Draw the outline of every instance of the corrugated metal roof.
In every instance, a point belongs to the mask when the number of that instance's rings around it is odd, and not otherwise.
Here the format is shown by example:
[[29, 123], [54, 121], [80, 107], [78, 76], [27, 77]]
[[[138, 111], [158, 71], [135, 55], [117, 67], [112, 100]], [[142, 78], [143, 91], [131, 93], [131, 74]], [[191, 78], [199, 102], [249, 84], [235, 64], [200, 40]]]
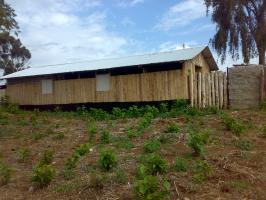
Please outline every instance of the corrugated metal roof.
[[35, 76], [57, 74], [73, 72], [90, 71], [122, 67], [150, 64], [168, 62], [189, 60], [193, 58], [202, 52], [206, 54], [206, 58], [213, 70], [219, 69], [218, 68], [212, 56], [208, 47], [204, 46], [204, 47], [189, 48], [175, 51], [154, 53], [152, 54], [140, 55], [117, 58], [97, 60], [88, 61], [55, 65], [46, 66], [42, 67], [34, 67], [17, 72], [1, 77], [0, 79], [5, 79], [23, 77]]

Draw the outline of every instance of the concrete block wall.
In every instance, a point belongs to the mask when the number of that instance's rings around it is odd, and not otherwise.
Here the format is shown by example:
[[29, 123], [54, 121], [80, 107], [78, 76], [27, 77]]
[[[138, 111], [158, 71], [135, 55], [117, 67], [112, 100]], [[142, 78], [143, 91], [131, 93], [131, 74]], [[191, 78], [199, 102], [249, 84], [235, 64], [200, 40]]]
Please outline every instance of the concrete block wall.
[[260, 65], [249, 65], [247, 66], [235, 66], [231, 68], [229, 68], [228, 73], [228, 84], [229, 100], [229, 104], [230, 108], [237, 109], [244, 109], [249, 108], [258, 107], [261, 101], [261, 83], [263, 79], [262, 78], [264, 67]]

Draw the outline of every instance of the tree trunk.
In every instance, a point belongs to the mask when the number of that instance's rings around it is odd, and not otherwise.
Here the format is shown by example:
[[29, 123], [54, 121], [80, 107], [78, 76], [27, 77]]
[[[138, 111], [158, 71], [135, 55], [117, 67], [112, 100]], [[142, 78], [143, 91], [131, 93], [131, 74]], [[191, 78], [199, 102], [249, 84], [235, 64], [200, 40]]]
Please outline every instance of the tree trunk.
[[258, 48], [259, 56], [259, 64], [261, 65], [265, 65], [265, 48], [261, 47]]

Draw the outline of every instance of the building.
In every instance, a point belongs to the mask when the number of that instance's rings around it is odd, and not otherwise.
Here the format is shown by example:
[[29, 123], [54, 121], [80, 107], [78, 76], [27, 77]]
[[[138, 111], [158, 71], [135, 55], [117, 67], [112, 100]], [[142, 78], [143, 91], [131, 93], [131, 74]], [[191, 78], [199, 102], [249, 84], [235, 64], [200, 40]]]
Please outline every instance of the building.
[[6, 85], [6, 81], [4, 80], [0, 80], [0, 98], [4, 96], [5, 96]]
[[214, 70], [218, 70], [217, 65], [208, 47], [198, 47], [196, 48], [190, 48], [168, 52], [163, 52], [151, 54], [133, 56], [121, 58], [97, 60], [92, 61], [31, 68], [1, 77], [1, 79], [7, 80], [7, 86], [6, 93], [9, 97], [11, 102], [21, 105], [56, 105], [86, 103], [123, 102], [152, 102], [182, 99], [189, 99], [189, 89], [188, 76], [194, 77], [196, 72], [208, 73]]

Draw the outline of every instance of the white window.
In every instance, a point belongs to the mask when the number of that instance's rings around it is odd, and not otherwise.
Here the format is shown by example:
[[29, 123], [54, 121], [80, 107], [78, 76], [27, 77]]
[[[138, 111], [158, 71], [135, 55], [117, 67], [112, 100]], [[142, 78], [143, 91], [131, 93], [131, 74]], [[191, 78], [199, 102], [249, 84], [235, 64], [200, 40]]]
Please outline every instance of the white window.
[[110, 89], [110, 74], [100, 74], [96, 75], [96, 91], [109, 91]]
[[52, 94], [53, 92], [53, 80], [51, 79], [46, 79], [41, 81], [42, 89], [42, 94]]

